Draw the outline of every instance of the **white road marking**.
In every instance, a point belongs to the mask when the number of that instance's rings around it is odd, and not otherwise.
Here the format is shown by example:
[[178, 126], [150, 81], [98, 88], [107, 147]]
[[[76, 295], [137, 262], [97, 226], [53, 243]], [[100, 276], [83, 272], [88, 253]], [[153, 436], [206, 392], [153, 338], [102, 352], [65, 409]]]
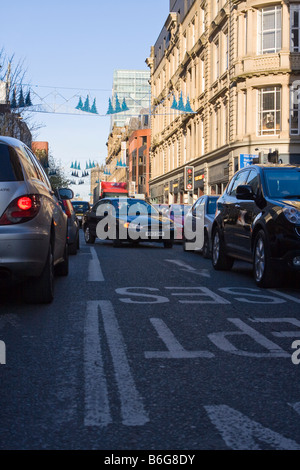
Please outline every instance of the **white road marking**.
[[[289, 358], [292, 356], [286, 352], [276, 344], [248, 325], [241, 320], [237, 318], [227, 318], [227, 320], [235, 325], [239, 328], [239, 331], [230, 331], [214, 333], [209, 334], [208, 337], [218, 348], [226, 352], [237, 355], [247, 357], [254, 357], [258, 358], [263, 357], [268, 357], [272, 358], [277, 357]], [[251, 338], [258, 344], [269, 351], [265, 353], [250, 352], [238, 349], [227, 339], [227, 337], [236, 336], [246, 335]]]
[[297, 402], [293, 404], [289, 403], [287, 404], [290, 406], [300, 415], [300, 402]]
[[293, 301], [293, 302], [298, 303], [300, 304], [300, 299], [296, 297], [292, 296], [288, 294], [283, 293], [276, 289], [268, 289], [268, 291], [273, 293], [284, 298], [285, 299]]
[[178, 290], [183, 292], [174, 293], [170, 294], [173, 296], [190, 297], [198, 297], [198, 299], [192, 300], [178, 300], [179, 303], [184, 304], [220, 304], [227, 305], [231, 303], [209, 289], [205, 287], [165, 287], [166, 290]]
[[112, 358], [117, 385], [119, 390], [121, 405], [121, 412], [123, 419], [123, 424], [129, 426], [142, 426], [147, 423], [149, 419], [144, 407], [141, 397], [137, 391], [127, 358], [126, 353], [126, 347], [115, 314], [112, 303], [109, 301], [99, 301], [98, 303], [100, 307], [103, 319], [104, 327], [108, 343]]
[[176, 339], [172, 332], [162, 320], [157, 318], [151, 318], [150, 320], [152, 324], [156, 330], [160, 338], [165, 344], [168, 351], [157, 351], [145, 352], [146, 359], [159, 358], [178, 359], [205, 358], [211, 358], [215, 357], [214, 354], [207, 351], [189, 351], [185, 350], [182, 346]]
[[209, 270], [205, 269], [198, 270], [187, 264], [182, 261], [178, 260], [174, 260], [166, 259], [165, 261], [176, 265], [180, 267], [182, 271], [185, 271], [198, 275], [208, 278], [212, 277], [211, 276], [209, 272]]
[[211, 421], [219, 431], [223, 439], [228, 447], [233, 450], [260, 450], [261, 448], [260, 443], [264, 442], [273, 449], [282, 450], [300, 450], [300, 446], [296, 441], [286, 438], [280, 434], [262, 426], [261, 424], [249, 418], [245, 415], [226, 405], [220, 405], [216, 406], [204, 406], [205, 409]]
[[87, 312], [84, 333], [84, 361], [85, 383], [85, 417], [84, 422], [85, 426], [93, 426], [102, 427], [107, 425], [112, 422], [109, 405], [107, 385], [104, 370], [99, 333], [98, 306], [98, 302], [90, 301], [87, 305]]
[[89, 268], [88, 281], [91, 282], [104, 282], [105, 280], [101, 269], [100, 262], [95, 249], [91, 247], [90, 250], [91, 250], [92, 258], [89, 263]]

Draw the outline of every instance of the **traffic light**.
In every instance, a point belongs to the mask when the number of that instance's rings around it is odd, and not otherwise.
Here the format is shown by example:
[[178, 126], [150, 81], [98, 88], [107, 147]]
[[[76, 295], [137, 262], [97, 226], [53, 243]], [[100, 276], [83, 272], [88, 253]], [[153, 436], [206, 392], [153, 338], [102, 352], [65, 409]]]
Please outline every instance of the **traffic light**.
[[272, 153], [271, 148], [268, 154], [268, 162], [271, 163], [278, 164], [279, 162], [279, 153], [277, 149], [275, 149]]
[[184, 187], [185, 191], [193, 191], [194, 189], [194, 167], [192, 166], [186, 166], [184, 170]]

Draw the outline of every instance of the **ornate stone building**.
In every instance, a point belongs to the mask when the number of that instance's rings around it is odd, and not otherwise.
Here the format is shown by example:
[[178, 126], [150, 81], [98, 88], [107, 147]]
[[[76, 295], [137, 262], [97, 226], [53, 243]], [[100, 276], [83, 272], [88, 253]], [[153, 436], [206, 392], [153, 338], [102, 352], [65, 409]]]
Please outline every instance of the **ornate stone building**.
[[152, 109], [151, 171], [150, 188], [152, 199], [159, 202], [187, 202], [187, 195], [184, 191], [183, 181], [184, 167], [191, 164], [195, 170], [195, 182], [194, 199], [201, 194], [221, 193], [234, 172], [244, 165], [260, 152], [278, 151], [283, 162], [300, 163], [300, 129], [299, 118], [300, 62], [300, 1], [252, 0], [170, 0], [170, 13], [147, 61], [151, 71]]

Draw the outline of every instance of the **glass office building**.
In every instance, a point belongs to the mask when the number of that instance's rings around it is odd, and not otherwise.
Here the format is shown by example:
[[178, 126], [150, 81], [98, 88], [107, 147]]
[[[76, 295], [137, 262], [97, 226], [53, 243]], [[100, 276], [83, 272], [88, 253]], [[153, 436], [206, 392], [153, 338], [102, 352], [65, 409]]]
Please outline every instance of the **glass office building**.
[[131, 117], [137, 117], [140, 113], [141, 109], [149, 109], [151, 101], [150, 95], [151, 93], [151, 88], [149, 83], [150, 77], [150, 71], [140, 70], [115, 70], [113, 78], [112, 105], [114, 109], [116, 105], [116, 98], [117, 96], [121, 107], [124, 99], [129, 109], [128, 111], [111, 115], [111, 130], [114, 124], [119, 127], [123, 127], [124, 125], [128, 124]]

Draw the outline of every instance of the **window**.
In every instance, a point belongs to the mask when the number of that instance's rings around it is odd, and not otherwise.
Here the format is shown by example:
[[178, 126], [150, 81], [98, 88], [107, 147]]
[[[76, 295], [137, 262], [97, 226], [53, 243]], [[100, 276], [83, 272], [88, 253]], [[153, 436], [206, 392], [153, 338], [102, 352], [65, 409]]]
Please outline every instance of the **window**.
[[228, 70], [229, 66], [229, 38], [228, 31], [225, 31], [224, 33], [224, 37], [225, 55], [225, 60], [224, 67], [225, 65], [225, 70]]
[[229, 191], [230, 196], [235, 196], [236, 194], [236, 188], [240, 185], [246, 184], [247, 178], [249, 173], [249, 169], [248, 171], [243, 171], [237, 174], [235, 178], [234, 179], [233, 184], [231, 184], [228, 193]]
[[205, 57], [201, 58], [201, 63], [200, 61], [201, 67], [201, 92], [202, 94], [205, 90], [205, 65], [204, 58]]
[[293, 135], [300, 135], [299, 122], [299, 102], [300, 85], [291, 88], [290, 97], [290, 134]]
[[0, 182], [23, 181], [24, 179], [21, 166], [19, 160], [18, 156], [15, 151], [14, 148], [0, 143]]
[[214, 63], [215, 67], [214, 72], [214, 80], [215, 80], [219, 77], [220, 73], [219, 52], [219, 40], [216, 40], [214, 43]]
[[291, 35], [291, 51], [294, 52], [300, 52], [300, 46], [299, 42], [300, 36], [300, 5], [291, 5], [290, 10]]
[[251, 170], [247, 181], [247, 185], [250, 185], [252, 188], [254, 194], [256, 195], [259, 188], [260, 183], [258, 174], [255, 170]]
[[280, 100], [281, 102], [281, 91], [280, 87], [270, 87], [258, 90], [259, 95], [258, 106], [258, 135], [277, 135], [280, 133], [281, 121]]
[[258, 16], [258, 53], [261, 54], [274, 53], [278, 52], [281, 48], [281, 6], [273, 6], [275, 7], [264, 8], [259, 11]]

